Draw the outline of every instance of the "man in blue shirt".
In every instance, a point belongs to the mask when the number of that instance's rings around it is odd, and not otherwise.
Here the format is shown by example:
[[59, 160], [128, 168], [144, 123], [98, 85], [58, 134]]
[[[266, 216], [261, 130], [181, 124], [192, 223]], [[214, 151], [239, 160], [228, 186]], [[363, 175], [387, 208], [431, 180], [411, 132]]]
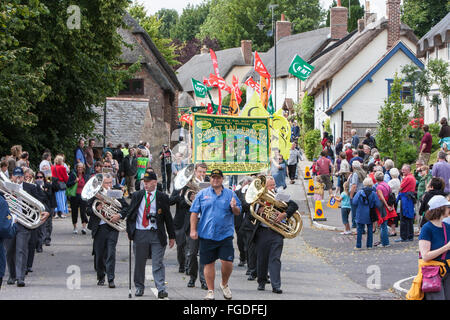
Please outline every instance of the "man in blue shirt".
[[351, 140], [352, 148], [357, 149], [357, 148], [359, 144], [359, 135], [358, 137], [356, 129], [352, 129], [351, 131], [352, 137], [352, 142]]
[[218, 169], [211, 170], [211, 186], [200, 191], [197, 195], [190, 209], [191, 214], [190, 221], [191, 226], [190, 237], [194, 240], [199, 238], [200, 259], [200, 263], [204, 265], [204, 273], [208, 289], [205, 300], [214, 300], [215, 261], [220, 258], [222, 266], [222, 282], [220, 286], [223, 292], [224, 298], [230, 300], [232, 296], [228, 283], [233, 267], [234, 251], [233, 245], [234, 225], [234, 217], [240, 214], [242, 208], [240, 200], [232, 190], [223, 187], [223, 175], [222, 171]]

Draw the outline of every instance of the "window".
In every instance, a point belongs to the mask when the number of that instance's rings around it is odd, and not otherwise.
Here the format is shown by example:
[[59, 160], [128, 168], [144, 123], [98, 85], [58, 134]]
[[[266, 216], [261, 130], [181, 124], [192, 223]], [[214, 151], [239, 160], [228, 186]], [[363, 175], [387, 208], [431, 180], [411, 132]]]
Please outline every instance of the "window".
[[[411, 104], [415, 102], [415, 97], [414, 82], [413, 84], [405, 82], [402, 85], [401, 95], [402, 99], [402, 102], [406, 104]], [[388, 83], [388, 98], [391, 94], [391, 87], [393, 83], [394, 79], [386, 79]]]
[[325, 90], [325, 86], [323, 86], [322, 89], [322, 107], [324, 111], [326, 109], [325, 98], [326, 93]]
[[143, 95], [144, 93], [144, 80], [142, 79], [130, 79], [132, 80], [124, 81], [124, 83], [125, 87], [119, 92], [119, 95]]
[[439, 59], [439, 47], [437, 46], [436, 45], [435, 50], [436, 59]]
[[329, 80], [326, 84], [327, 96], [327, 110], [330, 106], [330, 87], [329, 83], [330, 85]]
[[450, 43], [447, 43], [447, 60], [449, 60], [450, 62]]

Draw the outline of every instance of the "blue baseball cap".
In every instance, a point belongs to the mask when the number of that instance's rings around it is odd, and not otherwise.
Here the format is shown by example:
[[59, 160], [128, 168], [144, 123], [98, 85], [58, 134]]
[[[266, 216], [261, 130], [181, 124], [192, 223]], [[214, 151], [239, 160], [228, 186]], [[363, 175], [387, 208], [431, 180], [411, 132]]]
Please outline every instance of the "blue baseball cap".
[[16, 167], [13, 171], [13, 176], [24, 176], [24, 172], [22, 168], [20, 167]]

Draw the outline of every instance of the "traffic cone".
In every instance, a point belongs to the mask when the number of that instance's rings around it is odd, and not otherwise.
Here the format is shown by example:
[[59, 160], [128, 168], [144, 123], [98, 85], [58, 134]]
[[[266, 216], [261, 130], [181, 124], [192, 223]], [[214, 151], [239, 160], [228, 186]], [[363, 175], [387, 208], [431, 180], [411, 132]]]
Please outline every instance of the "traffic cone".
[[308, 185], [308, 190], [307, 195], [314, 195], [314, 191], [315, 191], [314, 187], [314, 183], [313, 179], [309, 179], [308, 182], [309, 180]]
[[310, 169], [307, 165], [307, 167], [305, 167], [304, 178], [304, 180], [307, 180], [312, 179]]
[[322, 207], [322, 203], [320, 200], [316, 200], [315, 203], [315, 214], [313, 220], [316, 221], [324, 221], [328, 220], [325, 218], [324, 212]]

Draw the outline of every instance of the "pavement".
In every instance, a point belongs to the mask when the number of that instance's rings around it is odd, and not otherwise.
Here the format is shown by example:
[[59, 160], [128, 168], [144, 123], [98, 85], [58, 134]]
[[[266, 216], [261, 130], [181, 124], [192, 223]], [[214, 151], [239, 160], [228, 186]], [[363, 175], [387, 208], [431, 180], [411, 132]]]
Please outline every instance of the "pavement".
[[[399, 280], [415, 274], [416, 270], [417, 243], [396, 244], [389, 248], [354, 252], [355, 236], [341, 236], [338, 232], [320, 229], [312, 223], [303, 180], [297, 180], [295, 184], [289, 184], [285, 192], [298, 203], [303, 222], [303, 230], [295, 239], [284, 239], [281, 274], [283, 294], [273, 294], [269, 283], [264, 291], [257, 291], [257, 281], [247, 281], [246, 267], [238, 267], [238, 250], [235, 242], [235, 258], [233, 271], [229, 283], [234, 300], [391, 300], [403, 298], [393, 288], [395, 282]], [[50, 300], [79, 300], [83, 299], [104, 300], [157, 300], [157, 294], [151, 273], [151, 260], [147, 260], [146, 289], [143, 297], [134, 297], [135, 288], [132, 283], [132, 298], [128, 298], [129, 291], [128, 287], [129, 243], [125, 233], [120, 233], [116, 257], [116, 289], [96, 286], [96, 274], [93, 267], [92, 240], [91, 235], [72, 234], [71, 218], [53, 220], [54, 227], [51, 246], [45, 247], [43, 253], [36, 253], [33, 271], [25, 278], [26, 286], [22, 288], [4, 283], [0, 293], [0, 300], [13, 300], [18, 299], [33, 300], [37, 299]], [[195, 288], [187, 288], [188, 276], [179, 273], [175, 248], [166, 248], [165, 259], [168, 300], [185, 300], [187, 304], [192, 300], [201, 300], [207, 293], [199, 287], [198, 280]], [[216, 285], [215, 294], [216, 300], [224, 300], [219, 288], [220, 274], [220, 263], [216, 263]], [[332, 226], [337, 225], [340, 214], [326, 211], [327, 219], [326, 223]], [[134, 256], [131, 260], [134, 269]], [[7, 270], [5, 283], [8, 275]]]
[[[378, 287], [382, 290], [393, 292], [404, 298], [412, 283], [412, 279], [417, 273], [418, 245], [417, 235], [413, 242], [399, 243], [393, 241], [400, 236], [390, 237], [390, 247], [385, 248], [377, 247], [371, 250], [355, 251], [356, 235], [340, 235], [344, 228], [342, 221], [340, 209], [333, 209], [326, 206], [329, 199], [327, 191], [325, 191], [322, 207], [326, 221], [313, 221], [315, 206], [314, 196], [307, 196], [314, 233], [303, 233], [302, 235], [307, 243], [317, 249], [326, 258], [327, 262], [334, 265], [339, 270], [350, 277], [354, 281], [361, 284], [368, 283], [367, 275], [371, 273], [375, 276], [370, 281], [375, 280], [376, 271], [379, 271], [379, 282]], [[303, 179], [306, 166], [310, 167], [313, 162], [303, 161], [299, 163], [299, 178], [296, 183], [301, 181], [305, 189], [308, 187], [308, 181]], [[379, 230], [374, 236], [374, 242], [380, 241]], [[364, 248], [366, 238], [363, 234], [362, 244]], [[399, 227], [396, 234], [399, 235]]]

